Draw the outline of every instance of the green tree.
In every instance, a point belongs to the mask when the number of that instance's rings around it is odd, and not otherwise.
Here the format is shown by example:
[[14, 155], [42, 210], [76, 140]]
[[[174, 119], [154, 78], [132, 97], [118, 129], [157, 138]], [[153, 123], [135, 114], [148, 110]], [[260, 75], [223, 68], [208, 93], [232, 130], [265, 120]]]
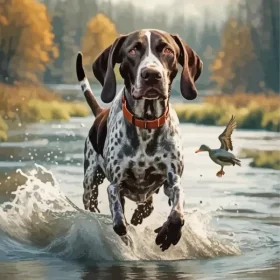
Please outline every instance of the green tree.
[[260, 63], [256, 55], [249, 28], [245, 24], [238, 22], [235, 18], [230, 18], [226, 24], [222, 34], [221, 49], [218, 53], [211, 67], [212, 71], [212, 78], [217, 84], [220, 89], [225, 93], [231, 93], [236, 91], [251, 92], [259, 92], [263, 84], [263, 75]]

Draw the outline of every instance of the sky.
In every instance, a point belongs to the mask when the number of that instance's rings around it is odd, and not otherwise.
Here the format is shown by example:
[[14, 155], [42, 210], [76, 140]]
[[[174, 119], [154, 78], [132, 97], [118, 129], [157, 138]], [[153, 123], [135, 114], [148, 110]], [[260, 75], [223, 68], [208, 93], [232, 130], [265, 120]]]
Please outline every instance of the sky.
[[[196, 17], [203, 20], [208, 20], [203, 18], [204, 16], [204, 12], [205, 8], [209, 10], [214, 17], [210, 19], [217, 22], [222, 21], [226, 18], [226, 10], [231, 0], [168, 0], [132, 0], [135, 5], [143, 7], [149, 10], [157, 9], [155, 8], [160, 7], [166, 6], [170, 8], [171, 7], [177, 11], [183, 12], [193, 17]], [[113, 0], [111, 1], [116, 3], [120, 2], [128, 1], [130, 0]]]

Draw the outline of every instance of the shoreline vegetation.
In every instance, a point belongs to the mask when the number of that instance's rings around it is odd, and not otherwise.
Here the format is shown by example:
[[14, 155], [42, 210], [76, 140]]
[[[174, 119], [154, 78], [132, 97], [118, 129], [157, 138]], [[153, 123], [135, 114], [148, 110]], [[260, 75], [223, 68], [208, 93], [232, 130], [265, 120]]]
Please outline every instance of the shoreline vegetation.
[[[232, 114], [236, 116], [238, 128], [244, 129], [263, 130], [278, 132], [280, 131], [280, 115], [279, 111], [280, 103], [280, 97], [276, 94], [257, 94], [238, 93], [234, 94], [213, 95], [205, 97], [203, 103], [197, 104], [174, 104], [173, 106], [181, 123], [190, 123], [202, 125], [211, 125], [222, 126], [226, 125]], [[53, 91], [42, 86], [19, 83], [15, 85], [0, 84], [0, 141], [8, 141], [7, 135], [9, 128], [16, 125], [20, 126], [27, 123], [58, 120], [69, 120], [70, 117], [85, 117], [90, 114], [90, 110], [85, 102], [66, 101]]]
[[90, 111], [86, 103], [76, 102], [68, 102], [59, 97], [56, 93], [39, 85], [20, 84], [12, 85], [0, 84], [0, 141], [8, 141], [8, 130], [12, 127], [19, 127], [27, 123], [46, 121], [61, 120], [63, 121], [68, 120], [72, 117], [84, 117], [89, 115]]
[[210, 125], [223, 126], [227, 124], [231, 115], [235, 115], [237, 120], [237, 128], [259, 130], [265, 130], [275, 132], [280, 132], [280, 115], [279, 111], [280, 105], [280, 99], [279, 95], [271, 93], [269, 94], [257, 94], [237, 93], [233, 94], [213, 95], [205, 97], [204, 102], [200, 104], [174, 104], [173, 107], [177, 113], [180, 122], [185, 123], [191, 123], [205, 125]]
[[280, 170], [280, 151], [274, 150], [266, 151], [250, 149], [241, 149], [240, 154], [240, 158], [249, 158], [252, 160], [249, 164], [251, 167], [264, 168], [276, 170]]

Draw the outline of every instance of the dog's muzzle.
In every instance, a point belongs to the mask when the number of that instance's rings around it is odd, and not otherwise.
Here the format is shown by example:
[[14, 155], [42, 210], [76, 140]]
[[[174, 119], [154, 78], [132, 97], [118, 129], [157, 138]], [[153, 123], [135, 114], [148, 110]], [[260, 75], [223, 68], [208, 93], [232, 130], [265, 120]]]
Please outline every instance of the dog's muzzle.
[[144, 84], [150, 86], [154, 86], [160, 83], [162, 79], [162, 74], [154, 67], [145, 67], [141, 69], [141, 77]]
[[138, 90], [134, 97], [138, 99], [143, 99], [141, 98], [148, 99], [158, 99], [160, 98], [165, 99], [163, 85], [163, 77], [159, 70], [155, 67], [150, 66], [152, 67], [145, 67], [141, 69], [140, 76], [141, 90]]

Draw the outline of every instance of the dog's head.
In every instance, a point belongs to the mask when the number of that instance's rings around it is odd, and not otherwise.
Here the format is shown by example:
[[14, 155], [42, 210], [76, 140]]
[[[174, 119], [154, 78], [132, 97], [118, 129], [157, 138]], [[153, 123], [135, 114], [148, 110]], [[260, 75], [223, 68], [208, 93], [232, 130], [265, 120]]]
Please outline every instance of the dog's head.
[[178, 63], [183, 67], [182, 71], [180, 84], [183, 97], [189, 100], [195, 99], [197, 95], [197, 90], [194, 82], [199, 78], [202, 70], [202, 62], [197, 54], [177, 35], [173, 35], [163, 31], [150, 29], [152, 30], [142, 30], [133, 32], [127, 35], [120, 36], [113, 44], [103, 51], [93, 64], [93, 73], [103, 87], [101, 98], [103, 102], [108, 103], [114, 99], [116, 92], [116, 79], [114, 71], [114, 67], [116, 63], [120, 64], [120, 73], [124, 80], [127, 89], [134, 99], [167, 99], [169, 96], [170, 86], [178, 71]]

